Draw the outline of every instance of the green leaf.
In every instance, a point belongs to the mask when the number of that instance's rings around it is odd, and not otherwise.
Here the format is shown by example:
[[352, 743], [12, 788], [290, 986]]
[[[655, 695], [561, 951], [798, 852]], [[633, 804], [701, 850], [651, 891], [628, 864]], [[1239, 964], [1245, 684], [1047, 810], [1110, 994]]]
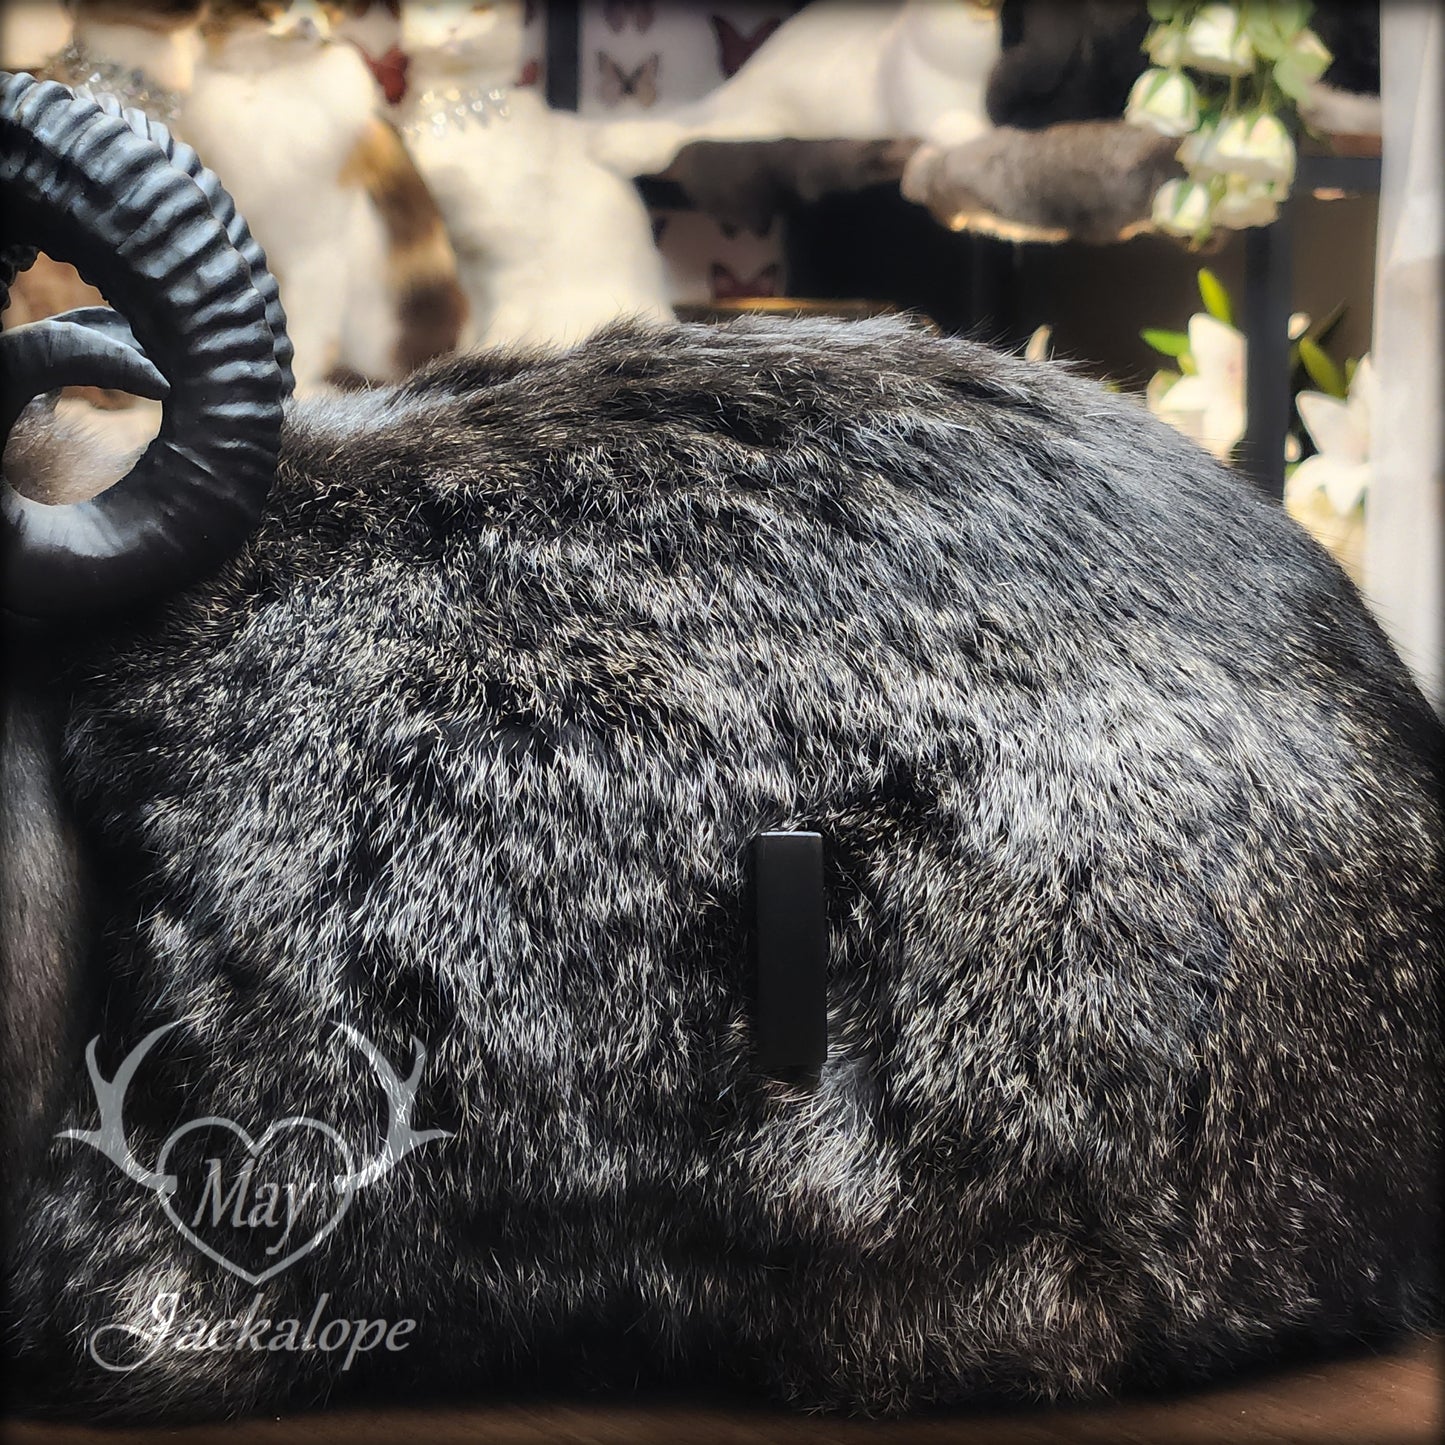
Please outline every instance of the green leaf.
[[1271, 78], [1275, 86], [1286, 96], [1297, 101], [1307, 95], [1311, 87], [1327, 70], [1334, 57], [1314, 31], [1302, 28], [1276, 56], [1270, 57], [1272, 64]]
[[1343, 301], [1338, 303], [1322, 320], [1312, 327], [1308, 332], [1319, 345], [1323, 347], [1344, 317], [1346, 310], [1346, 305]]
[[1297, 66], [1285, 56], [1274, 63], [1271, 75], [1271, 79], [1275, 87], [1289, 100], [1298, 104], [1308, 96], [1314, 78], [1302, 74]]
[[1166, 357], [1179, 357], [1188, 350], [1189, 338], [1185, 332], [1154, 328], [1146, 328], [1140, 332], [1141, 338], [1153, 349]]
[[1147, 8], [1151, 19], [1160, 23], [1166, 23], [1171, 20], [1178, 11], [1180, 0], [1148, 0]]
[[1257, 10], [1251, 10], [1244, 16], [1245, 30], [1257, 54], [1268, 62], [1275, 62], [1284, 50], [1286, 41], [1270, 16]]
[[1233, 325], [1233, 309], [1228, 292], [1213, 272], [1207, 268], [1200, 268], [1197, 279], [1201, 298], [1208, 314], [1226, 325]]
[[1286, 39], [1291, 39], [1308, 25], [1315, 8], [1313, 0], [1267, 0], [1267, 7], [1274, 18], [1274, 22]]
[[1305, 336], [1299, 343], [1301, 360], [1309, 377], [1321, 391], [1331, 396], [1343, 399], [1347, 394], [1347, 387], [1341, 371], [1316, 342]]
[[1245, 31], [1258, 54], [1267, 61], [1275, 62], [1305, 26], [1312, 7], [1303, 0], [1246, 0], [1238, 8]]
[[1359, 358], [1348, 358], [1344, 365], [1344, 379], [1347, 392], [1352, 387], [1359, 362]]

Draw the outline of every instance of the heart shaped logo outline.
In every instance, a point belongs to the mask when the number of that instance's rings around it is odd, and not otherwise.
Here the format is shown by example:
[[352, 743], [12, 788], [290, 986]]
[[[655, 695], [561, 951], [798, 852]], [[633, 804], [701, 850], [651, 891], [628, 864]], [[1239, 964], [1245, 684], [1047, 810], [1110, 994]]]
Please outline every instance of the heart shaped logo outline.
[[255, 1273], [236, 1263], [199, 1236], [172, 1207], [174, 1175], [159, 1196], [163, 1211], [180, 1234], [205, 1255], [254, 1287], [258, 1287], [312, 1251], [335, 1230], [347, 1213], [355, 1195], [353, 1154], [345, 1139], [327, 1123], [305, 1116], [289, 1116], [270, 1124], [256, 1139], [244, 1127], [223, 1116], [207, 1116], [182, 1124], [163, 1142], [156, 1163], [156, 1174], [167, 1175], [166, 1163], [177, 1142], [187, 1133], [211, 1126], [228, 1130], [240, 1139], [253, 1159], [258, 1159], [272, 1139], [285, 1131], [301, 1128], [310, 1129], [326, 1137], [338, 1150], [345, 1165], [345, 1173], [328, 1181], [341, 1201], [329, 1220], [296, 1249], [260, 1273]]

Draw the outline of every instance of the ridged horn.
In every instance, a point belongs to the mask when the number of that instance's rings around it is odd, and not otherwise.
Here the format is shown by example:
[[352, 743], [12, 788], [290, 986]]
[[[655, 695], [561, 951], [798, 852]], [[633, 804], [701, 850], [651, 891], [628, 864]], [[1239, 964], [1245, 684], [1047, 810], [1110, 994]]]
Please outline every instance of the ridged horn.
[[[206, 196], [218, 221], [225, 227], [230, 242], [251, 267], [252, 279], [265, 304], [268, 321], [272, 331], [275, 356], [282, 375], [283, 396], [290, 396], [295, 386], [292, 365], [294, 349], [289, 337], [277, 283], [268, 266], [265, 254], [214, 173], [204, 166], [194, 148], [176, 138], [165, 125], [137, 109], [123, 108], [116, 97], [106, 94], [93, 97], [104, 111], [123, 120], [134, 133], [162, 149], [171, 163], [194, 180]], [[90, 94], [82, 88], [76, 94]]]
[[[105, 384], [110, 375], [131, 391], [157, 390], [139, 361], [146, 359], [169, 386], [160, 432], [124, 479], [89, 501], [53, 507], [23, 498], [5, 483], [0, 541], [0, 600], [11, 612], [54, 617], [108, 609], [187, 584], [211, 569], [237, 548], [258, 522], [278, 459], [284, 387], [277, 340], [249, 258], [236, 249], [215, 210], [211, 193], [122, 120], [55, 83], [0, 72], [0, 264], [18, 265], [30, 247], [73, 263], [130, 324], [92, 324], [97, 339], [81, 341], [52, 320], [49, 343], [22, 327], [0, 339], [6, 408], [63, 380]], [[25, 369], [43, 352], [45, 365]]]

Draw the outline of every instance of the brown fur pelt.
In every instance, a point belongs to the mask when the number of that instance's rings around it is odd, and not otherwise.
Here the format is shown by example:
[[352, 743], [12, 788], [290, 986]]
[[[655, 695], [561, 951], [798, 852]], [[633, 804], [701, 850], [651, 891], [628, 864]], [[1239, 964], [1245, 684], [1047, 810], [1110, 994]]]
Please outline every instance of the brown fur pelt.
[[364, 131], [341, 174], [341, 185], [358, 185], [365, 190], [382, 221], [388, 240], [388, 283], [396, 300], [401, 323], [394, 360], [397, 374], [403, 376], [430, 361], [453, 352], [460, 342], [469, 309], [459, 281], [455, 252], [435, 200], [397, 129], [378, 115]]

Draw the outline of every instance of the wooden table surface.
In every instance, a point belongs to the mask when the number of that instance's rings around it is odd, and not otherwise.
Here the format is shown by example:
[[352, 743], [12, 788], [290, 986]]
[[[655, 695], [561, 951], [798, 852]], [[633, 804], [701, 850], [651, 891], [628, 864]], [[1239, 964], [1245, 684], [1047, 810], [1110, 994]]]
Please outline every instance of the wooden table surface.
[[8, 1421], [2, 1439], [15, 1445], [148, 1445], [155, 1441], [233, 1445], [477, 1445], [845, 1445], [1169, 1445], [1431, 1445], [1445, 1437], [1441, 1395], [1445, 1350], [1440, 1339], [1420, 1340], [1392, 1355], [1344, 1359], [1178, 1397], [1130, 1401], [1099, 1408], [939, 1415], [903, 1422], [882, 1423], [796, 1416], [758, 1409], [698, 1407], [668, 1400], [597, 1403], [491, 1403], [465, 1409], [349, 1411], [176, 1429], [102, 1429]]

